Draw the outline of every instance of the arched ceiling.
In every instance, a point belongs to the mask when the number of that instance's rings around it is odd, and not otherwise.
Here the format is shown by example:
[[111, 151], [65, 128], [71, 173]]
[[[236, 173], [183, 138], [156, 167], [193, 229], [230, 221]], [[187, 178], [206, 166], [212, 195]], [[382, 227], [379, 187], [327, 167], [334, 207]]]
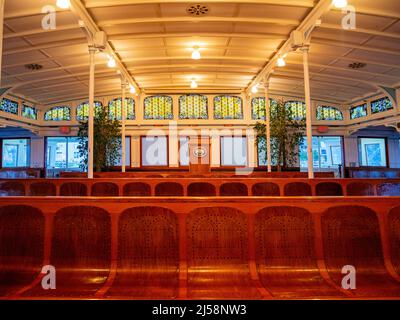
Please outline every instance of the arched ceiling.
[[[196, 79], [199, 85], [198, 92], [237, 92], [245, 90], [289, 37], [291, 32], [299, 26], [310, 13], [318, 2], [309, 0], [257, 0], [245, 1], [227, 0], [200, 2], [209, 9], [206, 15], [198, 17], [189, 14], [186, 8], [199, 2], [173, 0], [164, 1], [142, 0], [81, 0], [85, 10], [100, 29], [107, 32], [109, 43], [140, 88], [146, 92], [172, 92], [195, 91], [189, 88], [191, 79]], [[400, 87], [400, 0], [348, 0], [357, 10], [357, 27], [354, 31], [341, 29], [342, 11], [332, 9], [321, 18], [321, 25], [314, 30], [310, 50], [311, 92], [312, 98], [344, 104], [377, 91], [377, 86]], [[79, 26], [76, 14], [69, 10], [57, 11], [56, 30], [42, 30], [42, 8], [49, 4], [55, 6], [55, 0], [6, 1], [5, 9], [2, 87], [13, 87], [12, 92], [46, 105], [68, 100], [85, 98], [88, 94], [89, 62], [87, 39]], [[276, 69], [271, 79], [271, 92], [277, 94], [303, 96], [303, 69], [301, 52], [292, 52], [287, 57], [287, 66]], [[108, 68], [106, 55], [99, 53], [96, 57], [96, 95], [106, 95], [117, 94], [120, 90], [120, 79], [115, 69]], [[196, 45], [200, 47], [202, 60], [191, 60], [192, 47]], [[38, 64], [42, 66], [41, 70], [32, 71], [25, 68], [26, 64]], [[362, 69], [349, 68], [350, 63], [366, 63]]]

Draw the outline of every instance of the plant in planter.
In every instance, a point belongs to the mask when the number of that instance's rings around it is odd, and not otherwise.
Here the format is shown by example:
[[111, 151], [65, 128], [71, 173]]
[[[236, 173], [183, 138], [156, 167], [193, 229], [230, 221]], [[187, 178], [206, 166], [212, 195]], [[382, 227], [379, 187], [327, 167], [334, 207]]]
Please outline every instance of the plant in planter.
[[[305, 129], [305, 112], [301, 112], [303, 116], [299, 115], [298, 109], [292, 107], [290, 104], [286, 105], [284, 101], [274, 101], [271, 103], [270, 114], [271, 154], [271, 160], [272, 164], [276, 165], [278, 171], [284, 170], [295, 165], [297, 162], [299, 154], [299, 147], [303, 141]], [[257, 137], [256, 142], [260, 152], [266, 156], [266, 126], [265, 122], [257, 122], [254, 127]]]
[[[121, 139], [120, 122], [117, 120], [110, 119], [109, 114], [105, 108], [96, 109], [94, 120], [94, 148], [93, 152], [94, 164], [94, 170], [97, 172], [105, 171], [110, 167], [114, 166], [121, 158], [120, 149], [121, 151]], [[88, 121], [87, 120], [80, 122], [79, 127], [78, 136], [79, 140], [78, 151], [83, 160], [80, 168], [87, 171], [88, 163]]]

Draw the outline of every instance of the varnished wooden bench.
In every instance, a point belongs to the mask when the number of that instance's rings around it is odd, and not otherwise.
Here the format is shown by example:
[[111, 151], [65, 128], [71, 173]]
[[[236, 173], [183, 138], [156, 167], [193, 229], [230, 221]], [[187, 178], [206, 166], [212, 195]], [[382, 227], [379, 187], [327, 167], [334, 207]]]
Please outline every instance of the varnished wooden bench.
[[[225, 298], [251, 299], [322, 298], [400, 298], [400, 260], [398, 250], [400, 235], [400, 197], [333, 197], [329, 198], [301, 197], [235, 197], [226, 202], [226, 197], [204, 197], [200, 198], [164, 197], [107, 198], [89, 197], [3, 197], [0, 203], [0, 268], [1, 272], [0, 293], [3, 298], [69, 297], [74, 298], [90, 297], [105, 298], [109, 297], [174, 299]], [[57, 291], [42, 290], [39, 284], [41, 265], [52, 263], [57, 269]], [[345, 290], [341, 288], [342, 268], [345, 264], [356, 267], [357, 290]]]

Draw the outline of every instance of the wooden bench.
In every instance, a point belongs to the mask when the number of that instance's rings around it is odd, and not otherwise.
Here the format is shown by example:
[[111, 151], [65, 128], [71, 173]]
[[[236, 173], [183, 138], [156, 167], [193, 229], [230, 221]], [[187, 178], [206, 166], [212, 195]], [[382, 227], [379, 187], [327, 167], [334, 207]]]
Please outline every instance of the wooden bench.
[[390, 179], [331, 179], [327, 178], [309, 179], [295, 178], [291, 179], [281, 178], [217, 178], [156, 178], [104, 179], [65, 178], [61, 179], [24, 179], [0, 180], [0, 195], [5, 196], [97, 196], [217, 196], [315, 196], [400, 196], [400, 180]]
[[[184, 198], [180, 197], [159, 198], [35, 197], [3, 197], [0, 203], [0, 276], [7, 281], [0, 282], [0, 293], [3, 298], [90, 297], [103, 298], [112, 297], [170, 299], [229, 298], [250, 299], [299, 298], [400, 298], [400, 256], [398, 250], [400, 239], [400, 197], [306, 197], [291, 197], [289, 207], [287, 197], [237, 197], [226, 201], [225, 197]], [[39, 284], [41, 265], [53, 264], [57, 271], [57, 290], [42, 290]], [[341, 288], [342, 268], [345, 264], [356, 267], [357, 290], [345, 290]]]

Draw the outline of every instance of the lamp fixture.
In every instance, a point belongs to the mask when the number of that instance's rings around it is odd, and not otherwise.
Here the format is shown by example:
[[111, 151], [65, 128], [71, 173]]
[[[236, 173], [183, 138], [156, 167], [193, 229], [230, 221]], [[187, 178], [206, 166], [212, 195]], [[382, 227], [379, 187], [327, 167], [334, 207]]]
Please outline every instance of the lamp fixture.
[[258, 93], [258, 85], [260, 84], [257, 84], [253, 86], [251, 90], [252, 93], [254, 94]]
[[201, 54], [198, 46], [195, 46], [194, 48], [193, 46], [192, 59], [197, 60], [201, 59]]
[[132, 85], [130, 85], [130, 92], [131, 94], [135, 94], [136, 92], [136, 90], [134, 86]]
[[344, 8], [348, 6], [348, 1], [346, 0], [333, 0], [332, 2], [335, 7], [335, 8], [339, 8], [340, 9]]
[[109, 68], [115, 68], [116, 66], [116, 62], [114, 58], [110, 56], [109, 55], [109, 59], [107, 64]]
[[277, 61], [277, 65], [278, 67], [282, 67], [286, 66], [286, 63], [284, 58], [283, 57], [279, 57]]
[[57, 6], [58, 7], [62, 9], [69, 9], [71, 4], [70, 5], [70, 0], [57, 0], [56, 4]]
[[191, 88], [194, 89], [198, 88], [198, 82], [197, 84], [196, 80], [193, 79], [191, 82]]

